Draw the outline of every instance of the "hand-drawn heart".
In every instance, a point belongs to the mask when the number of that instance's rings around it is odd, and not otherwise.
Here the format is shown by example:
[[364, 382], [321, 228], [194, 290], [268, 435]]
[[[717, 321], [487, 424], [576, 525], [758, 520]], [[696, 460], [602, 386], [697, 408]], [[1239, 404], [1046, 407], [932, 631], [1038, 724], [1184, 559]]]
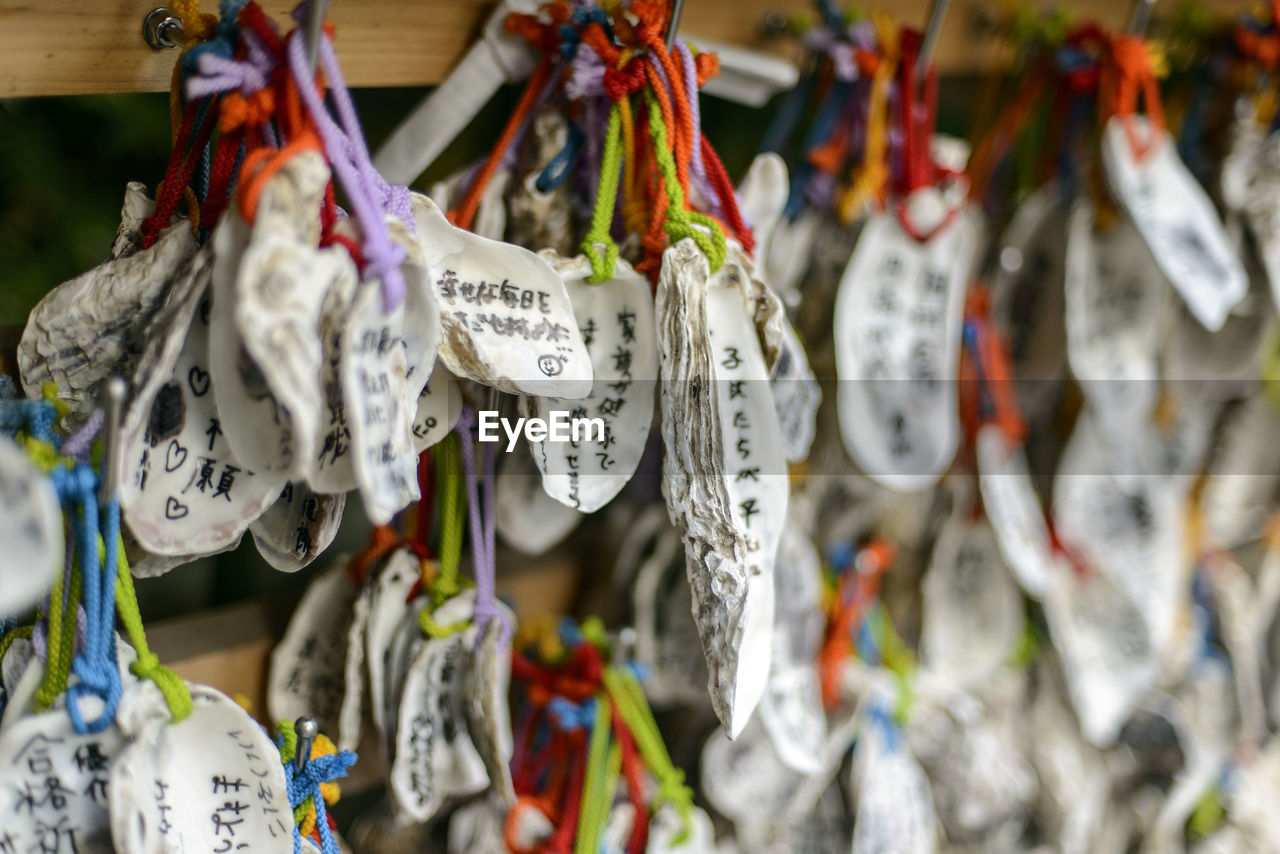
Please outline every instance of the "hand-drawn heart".
[[210, 379], [209, 374], [198, 366], [192, 366], [189, 372], [188, 379], [189, 386], [193, 394], [197, 397], [203, 397], [209, 390]]
[[187, 458], [188, 454], [188, 450], [175, 439], [171, 439], [166, 452], [165, 469], [166, 472], [172, 472], [180, 468]]
[[182, 519], [189, 514], [189, 507], [181, 503], [174, 496], [169, 496], [166, 501], [165, 514], [167, 519], [174, 520]]

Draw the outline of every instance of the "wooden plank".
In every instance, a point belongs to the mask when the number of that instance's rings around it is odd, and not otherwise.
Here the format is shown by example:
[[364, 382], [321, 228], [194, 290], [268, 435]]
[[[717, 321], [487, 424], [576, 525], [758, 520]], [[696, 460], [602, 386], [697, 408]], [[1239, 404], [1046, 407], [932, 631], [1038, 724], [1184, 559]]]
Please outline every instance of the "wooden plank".
[[[89, 0], [78, 3], [34, 3], [29, 0], [0, 0], [0, 96], [57, 95], [151, 91], [167, 91], [178, 50], [151, 50], [142, 39], [141, 26], [145, 14], [163, 3], [156, 0]], [[334, 0], [329, 16], [337, 29], [336, 46], [349, 83], [356, 86], [419, 85], [440, 81], [475, 36], [492, 3], [485, 0], [359, 0]], [[286, 24], [295, 0], [265, 0], [261, 3], [277, 23]], [[213, 12], [218, 4], [206, 0], [203, 8]]]
[[[177, 50], [152, 51], [141, 38], [141, 20], [160, 0], [83, 0], [77, 4], [33, 3], [29, 0], [0, 0], [0, 96], [58, 95], [167, 90]], [[354, 86], [412, 86], [439, 83], [472, 41], [494, 4], [488, 0], [333, 0], [329, 14], [337, 30], [337, 47], [348, 82]], [[788, 40], [766, 39], [762, 27], [769, 13], [788, 15], [812, 10], [811, 0], [690, 0], [685, 5], [682, 34], [788, 53]], [[1000, 59], [1000, 53], [988, 50], [975, 23], [980, 17], [999, 20], [1006, 5], [994, 0], [964, 0], [954, 3], [940, 38], [937, 57], [941, 69], [950, 72], [970, 71]], [[1123, 26], [1132, 3], [1103, 0], [1073, 0], [1067, 4], [1078, 18], [1094, 18], [1109, 26]], [[922, 27], [927, 13], [928, 0], [869, 0], [858, 7], [889, 11], [902, 22]], [[263, 5], [277, 22], [286, 22], [295, 0], [263, 0]], [[1250, 0], [1210, 0], [1214, 10], [1224, 15], [1251, 8]]]

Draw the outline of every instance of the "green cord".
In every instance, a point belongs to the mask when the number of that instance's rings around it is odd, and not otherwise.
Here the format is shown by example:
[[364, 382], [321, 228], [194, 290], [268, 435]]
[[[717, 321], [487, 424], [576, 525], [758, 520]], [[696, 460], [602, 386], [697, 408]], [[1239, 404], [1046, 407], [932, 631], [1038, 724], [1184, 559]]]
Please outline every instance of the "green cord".
[[620, 754], [615, 743], [610, 750], [611, 734], [610, 705], [607, 697], [599, 695], [596, 699], [596, 714], [590, 738], [587, 763], [581, 795], [581, 806], [574, 850], [574, 854], [596, 854], [599, 849], [599, 840], [611, 805], [613, 786], [609, 785], [611, 767], [614, 763], [615, 754], [620, 768]]
[[34, 696], [34, 708], [38, 711], [48, 710], [56, 699], [66, 691], [74, 652], [77, 605], [80, 599], [81, 581], [79, 560], [78, 555], [72, 565], [69, 588], [64, 590], [63, 573], [57, 573], [50, 597], [46, 667], [42, 682]]
[[159, 659], [149, 648], [139, 611], [136, 594], [122, 540], [118, 540], [118, 568], [116, 582], [117, 612], [128, 636], [137, 654], [137, 660], [130, 665], [130, 672], [140, 679], [150, 680], [158, 687], [169, 709], [173, 723], [189, 717], [193, 709], [193, 703], [190, 692], [181, 677], [160, 663]]
[[450, 432], [442, 442], [442, 452], [439, 456], [441, 470], [440, 493], [441, 515], [440, 558], [437, 577], [432, 582], [432, 607], [419, 611], [419, 624], [425, 634], [434, 638], [446, 638], [465, 630], [471, 624], [468, 619], [441, 626], [433, 618], [433, 612], [460, 591], [459, 570], [465, 512], [461, 466], [461, 440], [456, 432]]
[[681, 817], [682, 829], [672, 843], [678, 847], [688, 838], [691, 828], [693, 792], [684, 782], [683, 772], [673, 765], [638, 679], [630, 669], [610, 666], [605, 668], [603, 677], [608, 693], [635, 742], [644, 761], [658, 782], [657, 805], [670, 803]]
[[619, 104], [615, 102], [610, 110], [595, 203], [589, 229], [579, 248], [589, 260], [593, 273], [587, 280], [590, 284], [599, 284], [613, 278], [619, 253], [619, 249], [610, 232], [615, 209], [622, 162], [622, 148], [620, 135], [621, 113]]
[[687, 237], [693, 239], [709, 260], [710, 272], [716, 272], [723, 266], [726, 256], [726, 243], [724, 233], [713, 219], [703, 214], [686, 210], [684, 196], [678, 179], [675, 161], [668, 142], [667, 131], [662, 119], [660, 108], [651, 88], [645, 88], [645, 95], [648, 108], [650, 132], [656, 160], [663, 177], [668, 199], [664, 229], [673, 243]]

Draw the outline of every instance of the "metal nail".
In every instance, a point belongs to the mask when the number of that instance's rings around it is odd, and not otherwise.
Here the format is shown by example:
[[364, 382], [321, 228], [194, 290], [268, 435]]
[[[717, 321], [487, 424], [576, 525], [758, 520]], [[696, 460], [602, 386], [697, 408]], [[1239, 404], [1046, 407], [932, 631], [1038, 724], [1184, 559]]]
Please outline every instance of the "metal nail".
[[672, 0], [671, 13], [669, 20], [665, 41], [667, 50], [670, 51], [674, 46], [678, 28], [683, 10], [684, 0]]
[[125, 381], [119, 376], [108, 379], [105, 391], [106, 397], [103, 433], [103, 445], [102, 476], [99, 487], [99, 502], [106, 505], [115, 497], [119, 482], [119, 450], [122, 414], [127, 388]]
[[318, 52], [320, 40], [323, 36], [323, 29], [327, 0], [310, 0], [307, 9], [305, 24], [305, 31], [308, 65], [312, 76], [314, 77], [318, 64]]
[[1129, 35], [1141, 37], [1145, 35], [1150, 22], [1151, 14], [1155, 4], [1155, 0], [1137, 0], [1133, 9], [1127, 31]]
[[917, 62], [917, 73], [922, 76], [926, 70], [936, 46], [937, 40], [951, 0], [933, 0], [930, 11]]
[[145, 41], [152, 49], [159, 50], [177, 47], [180, 40], [185, 42], [185, 33], [181, 19], [165, 7], [156, 7], [145, 16], [142, 26], [142, 34]]
[[295, 722], [295, 733], [297, 737], [297, 748], [295, 756], [295, 769], [299, 774], [304, 770], [309, 759], [313, 743], [318, 733], [318, 722], [311, 716], [301, 716]]

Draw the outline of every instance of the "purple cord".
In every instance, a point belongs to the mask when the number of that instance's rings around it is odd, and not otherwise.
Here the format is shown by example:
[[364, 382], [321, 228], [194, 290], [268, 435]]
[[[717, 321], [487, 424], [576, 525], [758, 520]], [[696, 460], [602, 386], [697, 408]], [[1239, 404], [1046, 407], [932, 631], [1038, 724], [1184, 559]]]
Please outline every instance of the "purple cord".
[[102, 410], [96, 410], [86, 423], [69, 436], [62, 446], [61, 450], [64, 455], [83, 462], [88, 462], [91, 444], [101, 429], [104, 422], [104, 414]]
[[570, 66], [570, 74], [565, 83], [565, 95], [572, 100], [577, 100], [604, 95], [603, 81], [606, 69], [603, 59], [592, 49], [584, 49], [581, 45], [576, 52]]
[[[312, 81], [307, 62], [305, 40], [300, 31], [296, 30], [287, 37], [287, 50], [290, 67], [303, 101], [319, 132], [332, 167], [345, 189], [363, 236], [362, 251], [366, 264], [366, 276], [380, 280], [384, 313], [391, 313], [404, 302], [405, 285], [401, 269], [406, 253], [391, 237], [383, 216], [384, 211], [394, 214], [412, 228], [414, 224], [407, 187], [390, 187], [373, 168], [350, 97], [342, 78], [332, 46], [326, 37], [320, 40], [319, 53], [337, 112], [345, 128], [339, 126], [329, 114]], [[295, 17], [306, 8], [304, 4], [294, 11]]]
[[464, 407], [456, 429], [460, 436], [463, 464], [468, 497], [469, 516], [476, 595], [473, 612], [479, 631], [478, 643], [484, 637], [489, 622], [496, 618], [501, 620], [501, 645], [505, 647], [510, 641], [512, 627], [495, 601], [496, 534], [495, 520], [496, 462], [493, 443], [486, 443], [484, 464], [484, 506], [482, 511], [478, 495], [480, 486], [477, 479], [472, 429], [475, 420], [471, 407]]
[[676, 56], [682, 65], [686, 83], [686, 93], [692, 116], [694, 131], [694, 139], [692, 140], [691, 173], [708, 206], [708, 212], [719, 218], [723, 218], [723, 210], [718, 196], [712, 187], [707, 174], [701, 151], [701, 132], [700, 103], [694, 57], [686, 42], [678, 39], [675, 45]]
[[[691, 142], [693, 153], [690, 165], [692, 190], [694, 188], [706, 206], [707, 212], [721, 220], [723, 216], [718, 197], [708, 179], [701, 161], [700, 150], [700, 118], [697, 105], [696, 77], [688, 74], [686, 67], [686, 75], [692, 88], [688, 98], [692, 114], [694, 138]], [[672, 82], [668, 78], [662, 64], [651, 59], [650, 61], [669, 97], [674, 102]], [[692, 57], [689, 53], [689, 60], [692, 64]], [[675, 129], [670, 129], [670, 133], [674, 134]], [[683, 46], [682, 40], [678, 45]]]

